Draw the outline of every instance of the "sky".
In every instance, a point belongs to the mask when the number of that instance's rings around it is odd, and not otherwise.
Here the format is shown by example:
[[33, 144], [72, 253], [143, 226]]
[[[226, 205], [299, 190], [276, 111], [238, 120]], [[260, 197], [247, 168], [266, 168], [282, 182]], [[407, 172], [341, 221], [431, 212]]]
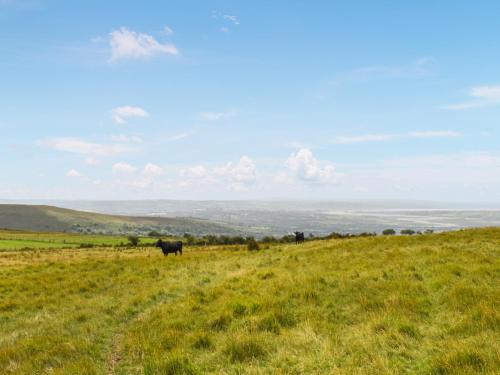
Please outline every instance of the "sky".
[[9, 199], [400, 199], [466, 202], [500, 202], [500, 2], [483, 0], [403, 1], [368, 0], [324, 1], [102, 1], [0, 0], [0, 198]]

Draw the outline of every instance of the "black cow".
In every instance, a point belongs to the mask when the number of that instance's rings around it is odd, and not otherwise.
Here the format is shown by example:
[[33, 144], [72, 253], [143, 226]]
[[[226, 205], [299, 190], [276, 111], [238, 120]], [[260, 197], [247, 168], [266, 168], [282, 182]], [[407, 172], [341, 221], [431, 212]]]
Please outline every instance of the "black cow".
[[182, 249], [183, 243], [180, 241], [173, 242], [163, 241], [160, 238], [156, 244], [156, 247], [160, 247], [161, 248], [164, 255], [165, 256], [166, 256], [170, 253], [175, 253], [176, 257], [178, 252], [182, 255]]
[[305, 240], [304, 233], [302, 232], [294, 232], [295, 236], [295, 238], [296, 244], [300, 244], [304, 242]]

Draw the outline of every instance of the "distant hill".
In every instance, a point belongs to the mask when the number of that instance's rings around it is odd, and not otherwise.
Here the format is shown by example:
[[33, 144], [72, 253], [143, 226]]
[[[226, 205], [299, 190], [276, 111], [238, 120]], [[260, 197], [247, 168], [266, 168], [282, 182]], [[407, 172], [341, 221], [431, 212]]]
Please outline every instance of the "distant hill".
[[212, 234], [217, 235], [223, 234], [228, 235], [242, 234], [241, 232], [229, 226], [216, 223], [204, 219], [186, 218], [144, 217], [110, 215], [66, 209], [53, 206], [40, 205], [0, 204], [0, 228], [36, 231], [42, 231], [82, 233], [117, 234], [131, 234], [146, 235], [152, 231], [177, 235], [185, 233], [196, 235]]

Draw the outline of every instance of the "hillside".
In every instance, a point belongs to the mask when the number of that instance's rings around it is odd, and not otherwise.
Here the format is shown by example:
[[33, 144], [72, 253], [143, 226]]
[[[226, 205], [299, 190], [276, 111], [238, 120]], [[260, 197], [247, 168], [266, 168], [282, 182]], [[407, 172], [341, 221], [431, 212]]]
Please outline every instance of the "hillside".
[[70, 374], [428, 374], [496, 374], [500, 365], [500, 298], [499, 283], [500, 227], [416, 236], [395, 236], [313, 241], [300, 245], [266, 245], [259, 251], [248, 252], [244, 246], [186, 248], [183, 257], [163, 257], [158, 249], [125, 250], [108, 248], [0, 252], [0, 373], [30, 374], [43, 373]]
[[154, 230], [163, 233], [178, 235], [185, 233], [190, 233], [194, 235], [215, 234], [239, 234], [238, 231], [228, 226], [215, 223], [201, 219], [153, 217], [142, 217], [110, 215], [79, 211], [44, 205], [31, 205], [1, 204], [0, 209], [0, 228], [33, 231], [40, 231], [103, 234], [134, 234], [145, 235]]

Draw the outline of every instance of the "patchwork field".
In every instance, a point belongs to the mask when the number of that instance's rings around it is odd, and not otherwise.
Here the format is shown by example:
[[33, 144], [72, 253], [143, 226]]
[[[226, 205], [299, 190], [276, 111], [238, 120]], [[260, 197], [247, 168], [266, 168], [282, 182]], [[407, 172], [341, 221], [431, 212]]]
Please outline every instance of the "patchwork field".
[[[18, 250], [31, 249], [29, 250], [44, 249], [71, 248], [90, 246], [116, 246], [125, 245], [129, 242], [126, 236], [114, 236], [82, 234], [43, 232], [15, 231], [0, 229], [0, 251], [9, 250]], [[139, 237], [140, 244], [153, 244], [156, 239], [145, 237]]]
[[[199, 247], [186, 249], [182, 257], [164, 256], [156, 248], [134, 249], [46, 249], [0, 252], [0, 373], [25, 374], [316, 374], [497, 374], [500, 368], [500, 290], [500, 228], [406, 237], [401, 236], [312, 241], [300, 246], [278, 244], [250, 252], [243, 246]], [[37, 241], [28, 236], [25, 241]]]

